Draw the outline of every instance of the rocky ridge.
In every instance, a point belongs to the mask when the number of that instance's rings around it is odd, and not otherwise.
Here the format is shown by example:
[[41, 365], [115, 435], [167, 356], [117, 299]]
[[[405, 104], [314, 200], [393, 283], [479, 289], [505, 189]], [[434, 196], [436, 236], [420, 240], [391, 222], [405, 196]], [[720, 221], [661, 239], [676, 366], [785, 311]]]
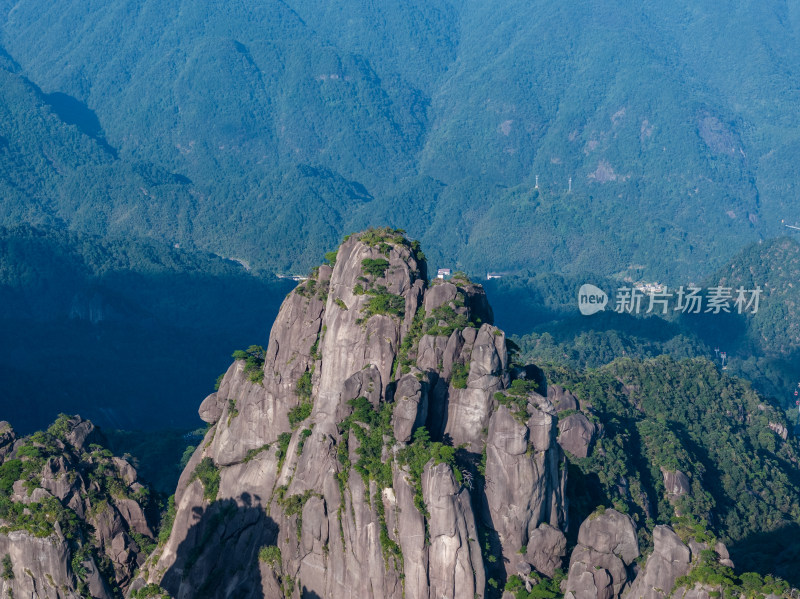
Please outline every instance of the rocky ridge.
[[[132, 589], [162, 589], [174, 597], [407, 598], [411, 599], [548, 596], [532, 589], [541, 584], [557, 585], [567, 554], [567, 531], [580, 524], [561, 587], [548, 591], [571, 599], [698, 596], [719, 591], [699, 577], [689, 577], [698, 567], [728, 567], [726, 549], [681, 538], [668, 526], [655, 527], [653, 552], [641, 565], [638, 530], [632, 518], [613, 509], [598, 510], [582, 523], [568, 523], [566, 491], [568, 460], [586, 458], [604, 431], [591, 409], [564, 388], [546, 384], [538, 368], [511, 363], [504, 333], [492, 324], [492, 312], [482, 288], [458, 273], [451, 280], [428, 282], [424, 255], [398, 231], [380, 228], [352, 236], [287, 297], [274, 324], [266, 350], [255, 346], [238, 353], [216, 391], [202, 402], [199, 415], [212, 426], [184, 470], [175, 497], [175, 518], [167, 541], [153, 553]], [[680, 493], [679, 477], [669, 491]]]
[[155, 543], [152, 522], [148, 514], [149, 492], [137, 479], [136, 471], [126, 460], [113, 456], [104, 446], [104, 439], [90, 421], [62, 416], [46, 431], [19, 439], [7, 422], [0, 423], [0, 556], [2, 562], [0, 596], [63, 599], [90, 597], [109, 599], [122, 596]]
[[684, 472], [662, 468], [665, 500], [673, 506], [675, 527], [640, 528], [630, 515], [600, 506], [581, 523], [567, 521], [567, 471], [604, 452], [606, 429], [592, 406], [558, 385], [548, 385], [538, 367], [517, 365], [510, 357], [504, 333], [492, 325], [492, 312], [481, 287], [458, 274], [448, 281], [428, 282], [423, 254], [397, 230], [381, 229], [352, 236], [286, 298], [265, 350], [257, 345], [234, 354], [235, 360], [198, 412], [210, 427], [186, 467], [164, 517], [156, 546], [148, 508], [151, 502], [130, 464], [102, 448], [102, 436], [87, 420], [63, 416], [47, 431], [20, 440], [7, 424], [0, 422], [0, 591], [11, 597], [113, 597], [148, 598], [243, 597], [296, 598], [383, 597], [522, 599], [563, 596], [568, 599], [706, 598], [744, 592], [748, 584], [768, 597], [789, 596], [788, 584], [772, 579], [735, 578], [727, 550], [702, 524], [681, 513], [684, 499], [694, 488]]

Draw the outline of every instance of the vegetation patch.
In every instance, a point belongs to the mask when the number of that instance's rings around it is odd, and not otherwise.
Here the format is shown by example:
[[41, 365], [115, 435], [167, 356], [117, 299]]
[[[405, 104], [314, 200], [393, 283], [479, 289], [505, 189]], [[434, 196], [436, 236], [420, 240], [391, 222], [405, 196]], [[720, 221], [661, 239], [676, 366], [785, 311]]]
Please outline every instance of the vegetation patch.
[[197, 466], [190, 480], [200, 480], [203, 486], [204, 491], [203, 495], [205, 500], [213, 503], [216, 499], [218, 494], [220, 481], [220, 472], [218, 468], [210, 457], [205, 457]]
[[252, 449], [247, 452], [243, 460], [244, 463], [247, 463], [252, 460], [256, 457], [261, 453], [270, 449], [270, 444], [265, 444], [260, 447]]
[[565, 574], [562, 569], [557, 569], [552, 578], [540, 576], [532, 587], [530, 591], [527, 591], [525, 583], [519, 575], [511, 575], [508, 579], [505, 586], [505, 591], [511, 592], [516, 599], [556, 599], [563, 596], [560, 587], [561, 582], [566, 578]]
[[461, 480], [461, 472], [455, 473], [458, 469], [455, 462], [455, 448], [439, 442], [431, 442], [429, 433], [425, 427], [420, 427], [415, 431], [412, 443], [397, 453], [398, 464], [407, 466], [411, 485], [414, 490], [414, 503], [419, 512], [427, 519], [429, 514], [425, 505], [422, 489], [422, 476], [425, 466], [431, 461], [435, 464], [446, 463], [452, 468], [457, 479]]
[[286, 487], [282, 487], [283, 491], [278, 493], [278, 503], [281, 505], [286, 516], [296, 516], [296, 535], [299, 542], [302, 534], [302, 514], [304, 506], [311, 497], [316, 497], [323, 498], [320, 494], [307, 489], [304, 493], [289, 496], [285, 496]]
[[470, 366], [467, 364], [454, 363], [452, 369], [451, 385], [456, 389], [465, 389], [467, 386], [468, 377], [469, 377]]
[[131, 599], [169, 599], [170, 597], [169, 593], [160, 587], [158, 584], [151, 583], [137, 590], [131, 592]]
[[465, 314], [457, 313], [456, 309], [464, 306], [464, 297], [462, 293], [458, 292], [455, 299], [451, 302], [443, 304], [432, 310], [431, 314], [425, 318], [423, 325], [423, 334], [438, 336], [450, 336], [454, 331], [463, 329], [474, 324], [477, 326], [480, 324], [477, 319], [471, 323]]
[[9, 554], [5, 554], [2, 560], [2, 579], [7, 581], [14, 579], [13, 565], [11, 558]]
[[362, 261], [362, 270], [365, 274], [377, 278], [385, 277], [384, 276], [390, 264], [386, 259], [381, 258], [375, 259], [367, 258]]
[[414, 353], [417, 350], [419, 341], [422, 336], [425, 317], [425, 312], [424, 308], [420, 307], [414, 316], [411, 326], [407, 334], [404, 336], [399, 348], [395, 364], [395, 368], [393, 376], [395, 380], [404, 374], [407, 374], [415, 363], [416, 359]]
[[[323, 339], [327, 329], [327, 325], [323, 325], [319, 333], [318, 333], [314, 343], [310, 349], [310, 355], [313, 360], [316, 361], [321, 359], [321, 355], [319, 351], [319, 347], [322, 340]], [[310, 396], [310, 390], [309, 393]]]
[[294, 291], [297, 294], [303, 297], [310, 299], [314, 297], [317, 292], [317, 283], [316, 278], [312, 276], [307, 279], [296, 287]]
[[[382, 244], [405, 245], [411, 245], [405, 237], [405, 231], [402, 229], [394, 229], [387, 227], [381, 228], [371, 228], [360, 234], [358, 238], [361, 242], [372, 247], [378, 247]], [[349, 236], [344, 239], [349, 239]]]
[[305, 428], [300, 434], [298, 442], [297, 451], [298, 455], [301, 455], [306, 441], [312, 434], [311, 429]]
[[289, 423], [294, 430], [298, 425], [310, 416], [314, 405], [309, 401], [303, 400], [300, 404], [291, 409], [288, 414]]
[[[232, 419], [237, 417], [240, 414], [236, 406], [236, 400], [228, 398], [228, 414], [227, 425], [230, 426]], [[263, 377], [263, 371], [262, 373], [262, 379]]]
[[392, 487], [392, 473], [391, 462], [383, 463], [382, 458], [385, 437], [393, 438], [393, 433], [391, 425], [392, 405], [387, 403], [382, 404], [379, 410], [375, 409], [366, 397], [362, 396], [348, 402], [353, 409], [352, 414], [339, 425], [343, 435], [343, 440], [338, 449], [339, 461], [349, 469], [350, 465], [348, 456], [347, 439], [348, 432], [352, 432], [359, 442], [359, 446], [356, 451], [358, 459], [353, 466], [368, 486], [368, 480], [375, 480], [381, 488]]
[[397, 317], [402, 317], [405, 313], [405, 298], [389, 292], [385, 286], [377, 286], [375, 289], [369, 289], [366, 293], [370, 296], [365, 306], [361, 309], [362, 317], [356, 322], [361, 325], [374, 315], [381, 314]]
[[277, 471], [280, 472], [285, 460], [288, 450], [289, 445], [291, 441], [292, 435], [288, 432], [284, 432], [279, 435], [278, 440], [277, 459], [278, 457]]
[[244, 371], [250, 381], [256, 384], [262, 384], [264, 376], [263, 368], [265, 356], [265, 352], [262, 346], [252, 345], [246, 350], [237, 350], [231, 355], [236, 360], [245, 360], [245, 366]]
[[167, 542], [171, 534], [172, 528], [176, 517], [177, 511], [175, 503], [175, 496], [171, 495], [168, 500], [166, 509], [163, 514], [159, 528], [158, 537], [158, 543], [161, 547]]
[[306, 370], [298, 380], [295, 386], [295, 394], [301, 399], [300, 403], [289, 411], [288, 418], [291, 426], [294, 430], [299, 424], [310, 416], [313, 408], [313, 403], [311, 399], [312, 391], [312, 381], [313, 365], [310, 370]]
[[310, 400], [312, 392], [312, 370], [306, 370], [298, 380], [295, 386], [295, 394], [303, 400]]
[[376, 507], [376, 511], [378, 516], [380, 533], [379, 532], [380, 541], [384, 563], [387, 569], [392, 565], [397, 572], [403, 572], [403, 555], [400, 546], [390, 537], [386, 521], [384, 504], [382, 496], [382, 492], [378, 489], [378, 495], [373, 502]]
[[258, 556], [260, 562], [265, 563], [271, 566], [273, 570], [278, 571], [282, 568], [282, 558], [280, 548], [276, 545], [268, 545], [261, 547]]

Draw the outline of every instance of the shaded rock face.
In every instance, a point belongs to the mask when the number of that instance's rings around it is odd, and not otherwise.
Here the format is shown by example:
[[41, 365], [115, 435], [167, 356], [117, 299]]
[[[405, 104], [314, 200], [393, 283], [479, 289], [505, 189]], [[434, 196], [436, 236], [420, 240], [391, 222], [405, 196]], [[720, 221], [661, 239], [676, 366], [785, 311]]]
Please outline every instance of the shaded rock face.
[[659, 525], [653, 529], [654, 550], [647, 560], [643, 569], [638, 575], [629, 589], [625, 594], [625, 598], [636, 599], [661, 599], [673, 589], [676, 580], [689, 572], [692, 556], [692, 552], [669, 526]]
[[585, 458], [589, 453], [597, 431], [596, 427], [583, 413], [574, 413], [559, 421], [558, 426], [559, 430], [558, 443], [564, 451], [579, 458]]
[[613, 509], [607, 509], [601, 514], [595, 513], [584, 521], [579, 529], [578, 544], [571, 554], [569, 572], [565, 588], [565, 599], [585, 599], [594, 598], [609, 599], [619, 597], [628, 582], [628, 569], [639, 554], [639, 550], [635, 527], [631, 518]]
[[[25, 517], [17, 518], [11, 512], [0, 524], [7, 531], [0, 534], [0, 557], [8, 556], [13, 575], [0, 582], [2, 596], [26, 597], [69, 598], [89, 595], [100, 598], [115, 597], [113, 588], [128, 589], [136, 570], [145, 562], [147, 545], [154, 544], [152, 523], [147, 511], [148, 493], [137, 480], [136, 472], [126, 460], [114, 457], [100, 445], [105, 439], [91, 423], [78, 417], [60, 417], [48, 431], [15, 440], [11, 449], [2, 453], [2, 463], [8, 472], [18, 463], [23, 469], [10, 494], [1, 498], [5, 505], [22, 504]], [[51, 514], [46, 520], [49, 524], [30, 526], [30, 519], [40, 518], [36, 515]], [[6, 430], [4, 437], [13, 436], [13, 431]]]
[[[158, 583], [177, 599], [196, 597], [438, 598], [486, 596], [488, 579], [481, 550], [493, 538], [497, 568], [536, 568], [546, 573], [561, 565], [566, 543], [562, 532], [566, 525], [564, 454], [556, 441], [557, 415], [551, 404], [523, 398], [513, 414], [494, 397], [511, 385], [505, 335], [492, 324], [492, 313], [482, 289], [460, 278], [428, 287], [425, 264], [415, 246], [393, 230], [372, 230], [351, 237], [340, 246], [333, 268], [325, 265], [287, 297], [274, 324], [264, 358], [262, 382], [239, 360], [225, 374], [218, 391], [201, 403], [201, 417], [214, 424], [184, 470], [176, 495], [177, 515], [168, 542], [151, 556], [137, 584]], [[486, 455], [485, 479], [477, 472], [483, 451]], [[440, 454], [440, 440], [459, 447]], [[218, 491], [208, 480], [219, 477]]]

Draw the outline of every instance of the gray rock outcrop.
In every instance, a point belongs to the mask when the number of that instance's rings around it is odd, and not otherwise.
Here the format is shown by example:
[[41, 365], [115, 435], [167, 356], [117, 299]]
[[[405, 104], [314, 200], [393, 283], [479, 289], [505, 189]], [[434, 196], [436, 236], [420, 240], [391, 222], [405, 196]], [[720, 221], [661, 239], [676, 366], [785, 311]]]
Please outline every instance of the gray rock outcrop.
[[679, 498], [691, 491], [691, 484], [687, 475], [679, 470], [671, 471], [662, 467], [661, 470], [668, 500], [673, 503]]
[[[511, 383], [505, 334], [492, 325], [492, 313], [482, 288], [459, 277], [427, 287], [426, 266], [414, 246], [397, 232], [383, 229], [351, 236], [340, 247], [333, 267], [321, 267], [285, 299], [271, 333], [262, 368], [256, 373], [241, 359], [230, 366], [219, 387], [200, 407], [202, 419], [214, 424], [184, 470], [176, 495], [177, 514], [168, 542], [150, 557], [137, 584], [158, 583], [178, 599], [193, 597], [264, 596], [383, 599], [484, 596], [487, 584], [482, 534], [500, 538], [496, 564], [551, 572], [561, 564], [565, 549], [566, 504], [564, 456], [556, 441], [557, 417], [551, 406], [540, 409], [535, 401], [515, 418], [493, 397]], [[485, 445], [487, 456], [484, 483], [476, 468]], [[441, 440], [460, 450], [444, 449]]]
[[[486, 493], [488, 512], [484, 516], [487, 525], [497, 532], [504, 551], [512, 555], [518, 553], [524, 545], [539, 553], [531, 564], [541, 571], [552, 573], [564, 552], [558, 541], [544, 531], [536, 533], [541, 524], [549, 524], [554, 531], [565, 527], [566, 522], [564, 478], [559, 475], [563, 468], [563, 455], [555, 442], [554, 427], [551, 427], [549, 439], [538, 448], [533, 444], [529, 425], [515, 417], [506, 406], [502, 405], [491, 415], [486, 446]], [[517, 572], [518, 560], [514, 559], [506, 566], [510, 575]], [[547, 545], [537, 545], [537, 539], [549, 541]], [[549, 550], [553, 550], [553, 554], [543, 555]]]
[[653, 531], [654, 550], [648, 558], [644, 566], [624, 596], [627, 599], [662, 599], [668, 595], [673, 588], [677, 579], [689, 572], [692, 556], [692, 552], [669, 526], [657, 525]]
[[579, 403], [576, 397], [569, 391], [558, 385], [550, 385], [547, 390], [547, 398], [552, 404], [556, 412], [560, 412], [570, 410], [579, 410]]
[[587, 599], [591, 598], [608, 599], [619, 597], [628, 582], [628, 568], [639, 554], [639, 550], [635, 527], [632, 518], [613, 509], [607, 509], [602, 513], [594, 513], [581, 524], [578, 537], [578, 544], [571, 554], [569, 572], [565, 587], [565, 599]]
[[9, 450], [0, 455], [7, 472], [14, 472], [18, 463], [20, 480], [14, 482], [11, 494], [4, 500], [20, 506], [22, 516], [11, 509], [0, 523], [0, 555], [12, 571], [0, 581], [0, 592], [3, 596], [69, 599], [86, 596], [112, 599], [115, 588], [128, 589], [136, 570], [145, 562], [147, 545], [154, 544], [152, 525], [143, 508], [147, 495], [132, 466], [125, 460], [111, 456], [111, 452], [93, 444], [104, 442], [103, 437], [89, 421], [61, 416], [46, 432], [17, 440]]
[[579, 458], [584, 458], [588, 456], [597, 430], [595, 425], [582, 413], [578, 412], [559, 420], [558, 426], [559, 430], [558, 443], [564, 451]]

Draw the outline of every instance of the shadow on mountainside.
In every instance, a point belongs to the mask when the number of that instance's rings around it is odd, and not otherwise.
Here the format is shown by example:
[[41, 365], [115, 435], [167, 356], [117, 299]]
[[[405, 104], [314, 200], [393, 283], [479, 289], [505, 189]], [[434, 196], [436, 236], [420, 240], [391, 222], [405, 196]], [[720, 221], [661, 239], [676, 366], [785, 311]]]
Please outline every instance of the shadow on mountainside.
[[[165, 574], [160, 585], [173, 596], [189, 596], [199, 599], [266, 599], [259, 560], [259, 549], [266, 545], [274, 545], [278, 535], [278, 526], [266, 513], [262, 506], [262, 498], [245, 493], [237, 501], [230, 499], [215, 502], [205, 509], [198, 507], [193, 510], [194, 521], [187, 533], [186, 537], [177, 549], [175, 561]], [[267, 581], [267, 587], [275, 581]]]
[[739, 541], [728, 544], [728, 549], [737, 571], [737, 572], [754, 571], [762, 575], [770, 574], [784, 579], [794, 587], [800, 587], [800, 535], [800, 524], [793, 522], [775, 530], [751, 535]]

